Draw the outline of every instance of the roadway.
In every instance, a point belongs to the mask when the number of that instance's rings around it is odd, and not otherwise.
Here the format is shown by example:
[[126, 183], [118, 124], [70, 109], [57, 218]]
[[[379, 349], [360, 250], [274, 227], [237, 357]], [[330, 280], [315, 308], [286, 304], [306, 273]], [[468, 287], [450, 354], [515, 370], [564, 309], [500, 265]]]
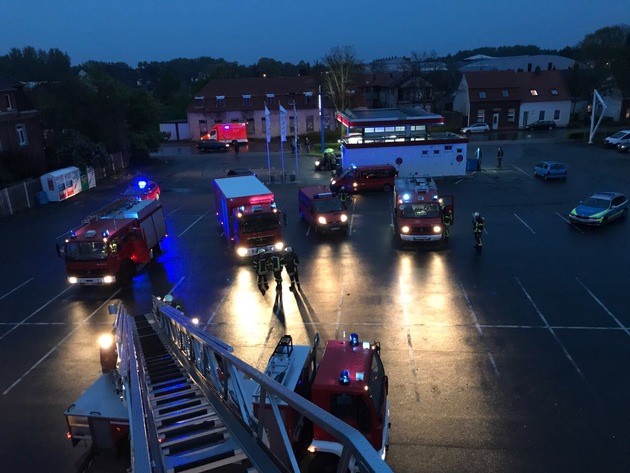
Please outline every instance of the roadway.
[[[73, 448], [66, 439], [65, 410], [101, 373], [96, 336], [112, 328], [106, 305], [121, 299], [132, 314], [150, 311], [150, 296], [172, 292], [188, 314], [198, 316], [206, 330], [233, 346], [236, 354], [262, 371], [281, 334], [291, 334], [296, 344], [309, 344], [317, 331], [323, 341], [357, 332], [361, 339], [378, 340], [389, 380], [391, 431], [387, 461], [395, 472], [595, 471], [622, 472], [630, 471], [630, 408], [626, 399], [630, 388], [630, 331], [628, 253], [630, 222], [616, 222], [603, 229], [579, 228], [567, 223], [566, 214], [579, 201], [598, 189], [630, 193], [630, 163], [627, 156], [586, 143], [564, 141], [552, 133], [515, 140], [495, 141], [474, 137], [469, 147], [483, 149], [482, 171], [463, 178], [437, 179], [439, 192], [455, 196], [455, 221], [448, 246], [437, 249], [400, 250], [393, 244], [390, 211], [391, 197], [380, 193], [357, 196], [351, 202], [351, 235], [346, 238], [318, 237], [297, 218], [297, 186], [326, 182], [326, 174], [312, 172], [312, 158], [300, 157], [296, 182], [271, 184], [279, 205], [288, 216], [284, 239], [300, 254], [302, 295], [290, 294], [285, 276], [283, 298], [276, 300], [273, 289], [263, 297], [257, 290], [252, 269], [235, 263], [226, 252], [215, 220], [211, 181], [230, 167], [267, 167], [265, 150], [242, 149], [238, 163], [232, 154], [199, 155], [186, 146], [165, 147], [144, 172], [160, 183], [169, 232], [161, 258], [138, 274], [131, 290], [68, 287], [62, 262], [56, 257], [54, 245], [87, 214], [112, 201], [127, 186], [127, 179], [109, 182], [67, 201], [45, 205], [2, 220], [0, 253], [4, 267], [0, 282], [0, 400], [3, 471], [72, 472], [86, 452], [85, 444]], [[542, 159], [560, 159], [569, 165], [567, 182], [546, 182], [532, 177], [532, 165]], [[483, 255], [474, 252], [470, 215], [478, 210], [487, 218]], [[503, 169], [494, 168], [494, 155], [499, 144], [504, 148]], [[295, 156], [285, 153], [285, 171], [295, 170]], [[281, 169], [280, 155], [274, 149], [270, 165]], [[124, 472], [123, 459], [110, 461]]]

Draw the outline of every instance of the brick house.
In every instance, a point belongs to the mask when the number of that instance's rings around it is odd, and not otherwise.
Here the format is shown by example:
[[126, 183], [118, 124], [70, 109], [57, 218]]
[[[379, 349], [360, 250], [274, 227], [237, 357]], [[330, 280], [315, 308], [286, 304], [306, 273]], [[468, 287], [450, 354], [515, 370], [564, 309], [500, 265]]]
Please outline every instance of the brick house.
[[28, 157], [31, 162], [39, 161], [43, 163], [44, 157], [44, 149], [43, 134], [38, 111], [32, 107], [24, 91], [24, 84], [5, 78], [0, 78], [0, 153], [7, 153], [22, 154]]
[[[292, 77], [228, 79], [211, 80], [197, 94], [186, 110], [191, 140], [197, 141], [216, 123], [247, 123], [248, 138], [266, 139], [266, 129], [265, 104], [270, 112], [270, 133], [272, 138], [280, 137], [279, 106], [282, 105], [287, 110], [287, 138], [294, 134], [295, 118], [294, 107], [297, 114], [298, 135], [320, 132], [319, 97], [319, 85], [314, 78], [306, 76]], [[324, 130], [335, 130], [337, 126], [332, 107], [326, 98], [323, 106]]]
[[537, 120], [554, 120], [559, 127], [567, 126], [571, 110], [571, 98], [561, 74], [555, 70], [530, 72], [507, 70], [494, 70], [492, 71], [470, 71], [464, 73], [453, 100], [453, 109], [463, 114], [463, 125], [467, 125], [482, 122], [490, 124], [493, 130], [521, 128], [527, 124]]

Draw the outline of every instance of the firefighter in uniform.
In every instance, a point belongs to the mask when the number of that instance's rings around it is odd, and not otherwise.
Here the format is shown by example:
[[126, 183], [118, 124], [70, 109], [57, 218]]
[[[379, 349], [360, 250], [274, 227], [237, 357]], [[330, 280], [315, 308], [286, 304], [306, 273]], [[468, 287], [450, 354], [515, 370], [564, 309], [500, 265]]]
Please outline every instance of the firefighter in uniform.
[[345, 186], [341, 186], [340, 190], [339, 191], [339, 198], [345, 209], [346, 206], [346, 202], [348, 198], [348, 192], [346, 191]]
[[475, 243], [474, 247], [479, 248], [483, 246], [482, 237], [482, 233], [484, 229], [485, 225], [485, 220], [483, 216], [482, 217], [478, 211], [473, 214], [473, 231]]
[[164, 297], [163, 301], [171, 306], [177, 310], [181, 311], [182, 310], [180, 305], [175, 301], [173, 296], [170, 294], [168, 294]]
[[287, 247], [285, 250], [284, 261], [284, 265], [286, 269], [290, 279], [291, 284], [290, 289], [291, 291], [295, 291], [295, 285], [297, 285], [297, 289], [301, 290], [298, 271], [299, 257], [291, 247]]
[[270, 259], [270, 265], [273, 272], [276, 284], [276, 289], [278, 292], [282, 290], [282, 271], [284, 266], [284, 262], [283, 253], [280, 251], [276, 251], [271, 254]]
[[267, 280], [267, 274], [269, 270], [269, 260], [264, 249], [259, 249], [256, 257], [254, 260], [254, 269], [256, 273], [257, 277], [257, 281], [258, 287], [262, 294], [265, 295], [267, 289], [269, 288]]
[[453, 217], [451, 209], [447, 207], [443, 207], [442, 210], [442, 222], [444, 226], [444, 235], [445, 239], [448, 239], [450, 235], [450, 226], [452, 225]]

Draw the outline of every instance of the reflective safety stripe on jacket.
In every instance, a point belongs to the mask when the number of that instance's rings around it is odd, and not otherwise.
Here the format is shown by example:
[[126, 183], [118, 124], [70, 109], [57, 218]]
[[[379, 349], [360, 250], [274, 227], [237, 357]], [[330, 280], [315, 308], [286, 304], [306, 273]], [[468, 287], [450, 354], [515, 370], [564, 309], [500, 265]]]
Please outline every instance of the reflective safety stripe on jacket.
[[284, 261], [282, 257], [278, 255], [272, 255], [271, 258], [271, 262], [272, 270], [275, 271], [281, 271], [283, 266]]

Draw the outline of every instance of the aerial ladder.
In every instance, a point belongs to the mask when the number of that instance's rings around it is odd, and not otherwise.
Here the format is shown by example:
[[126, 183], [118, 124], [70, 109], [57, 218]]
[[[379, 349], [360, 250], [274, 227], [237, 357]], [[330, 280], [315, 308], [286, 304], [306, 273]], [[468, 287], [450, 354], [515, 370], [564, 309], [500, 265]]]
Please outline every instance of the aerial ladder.
[[[352, 427], [256, 369], [234, 355], [232, 347], [202, 330], [180, 311], [153, 296], [153, 311], [147, 314], [132, 317], [121, 303], [108, 308], [115, 318], [114, 324], [116, 368], [102, 376], [115, 387], [112, 391], [128, 412], [131, 471], [138, 473], [192, 473], [208, 471], [254, 473], [299, 472], [299, 452], [294, 451], [279, 406], [287, 405], [337, 438], [344, 448], [336, 471], [345, 473], [352, 458], [361, 473], [389, 473], [393, 472], [363, 435]], [[90, 389], [66, 411], [70, 439], [74, 442], [85, 439], [95, 441], [95, 422], [103, 424], [103, 413], [93, 416], [94, 411], [86, 397]], [[267, 405], [272, 408], [255, 409], [254, 404]], [[252, 400], [252, 383], [256, 394], [256, 404]], [[118, 428], [124, 420], [112, 421]], [[108, 357], [101, 351], [101, 360]]]

